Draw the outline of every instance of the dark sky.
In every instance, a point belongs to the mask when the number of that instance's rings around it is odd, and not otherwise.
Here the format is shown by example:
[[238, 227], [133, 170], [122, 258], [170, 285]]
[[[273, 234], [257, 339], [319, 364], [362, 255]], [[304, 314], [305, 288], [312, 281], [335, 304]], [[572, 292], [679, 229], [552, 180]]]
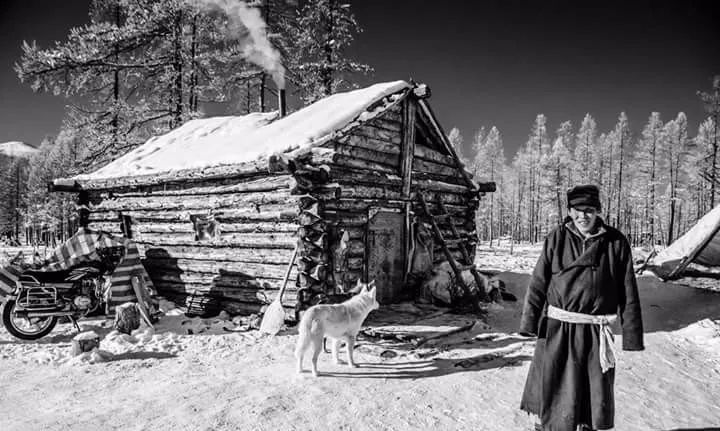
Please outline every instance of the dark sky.
[[[526, 139], [536, 114], [543, 113], [548, 117], [548, 129], [553, 132], [562, 121], [571, 120], [576, 127], [588, 111], [595, 117], [602, 132], [612, 128], [620, 111], [627, 111], [633, 130], [638, 133], [652, 110], [659, 111], [667, 121], [683, 110], [688, 115], [693, 136], [703, 112], [695, 91], [709, 88], [713, 74], [720, 74], [720, 1], [592, 1], [445, 0], [441, 1], [398, 0], [354, 0], [353, 9], [364, 30], [357, 38], [351, 54], [376, 68], [374, 75], [362, 83], [411, 78], [428, 84], [433, 92], [431, 102], [446, 131], [457, 125], [468, 142], [479, 127], [496, 125], [503, 135], [508, 159]], [[60, 126], [66, 100], [47, 94], [36, 94], [18, 80], [11, 66], [19, 58], [21, 40], [37, 40], [41, 47], [65, 38], [69, 28], [86, 22], [88, 0], [1, 0], [0, 13], [0, 141], [21, 140], [37, 145], [44, 135], [56, 134]]]

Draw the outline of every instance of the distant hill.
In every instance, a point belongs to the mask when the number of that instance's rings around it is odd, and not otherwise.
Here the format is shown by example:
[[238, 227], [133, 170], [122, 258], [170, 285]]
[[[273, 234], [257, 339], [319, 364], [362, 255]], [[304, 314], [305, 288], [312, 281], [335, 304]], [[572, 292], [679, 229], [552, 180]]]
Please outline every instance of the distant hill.
[[10, 141], [8, 142], [0, 143], [0, 154], [10, 157], [20, 157], [25, 158], [31, 156], [39, 151], [38, 149], [30, 145], [23, 142], [17, 141]]

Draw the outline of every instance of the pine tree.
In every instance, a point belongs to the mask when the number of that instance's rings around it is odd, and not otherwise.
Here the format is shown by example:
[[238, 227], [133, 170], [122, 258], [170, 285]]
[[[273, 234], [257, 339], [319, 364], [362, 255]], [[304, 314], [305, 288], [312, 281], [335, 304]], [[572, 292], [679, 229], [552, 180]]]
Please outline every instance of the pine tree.
[[482, 207], [478, 210], [478, 226], [484, 227], [483, 234], [483, 239], [490, 239], [490, 247], [496, 234], [500, 230], [495, 228], [496, 220], [502, 219], [495, 214], [499, 208], [495, 205], [497, 199], [495, 195], [502, 196], [503, 192], [502, 174], [504, 169], [505, 159], [502, 138], [498, 129], [493, 126], [486, 136], [483, 128], [477, 133], [474, 145], [475, 155], [472, 165], [475, 178], [479, 181], [496, 182], [496, 192], [489, 195], [489, 204]]
[[448, 134], [448, 139], [450, 143], [461, 162], [465, 166], [469, 166], [468, 159], [464, 155], [463, 147], [464, 139], [460, 131], [457, 127], [453, 127]]
[[570, 123], [566, 122], [561, 124], [560, 128], [557, 132], [558, 135], [553, 145], [551, 153], [549, 157], [549, 167], [552, 174], [552, 179], [551, 186], [557, 206], [557, 210], [556, 219], [558, 224], [562, 222], [564, 218], [562, 209], [566, 207], [566, 195], [565, 191], [569, 188], [572, 165], [572, 159], [570, 151], [566, 146]]
[[674, 239], [676, 222], [676, 214], [678, 207], [678, 192], [685, 181], [681, 181], [681, 168], [685, 159], [688, 155], [688, 140], [687, 119], [685, 113], [679, 112], [676, 119], [667, 123], [664, 128], [665, 144], [663, 147], [666, 162], [669, 167], [669, 207], [668, 230], [667, 244], [671, 244]]
[[712, 209], [715, 205], [716, 187], [719, 181], [718, 176], [718, 124], [720, 121], [720, 75], [716, 75], [713, 80], [711, 92], [698, 92], [698, 95], [702, 101], [705, 109], [712, 119], [713, 123], [711, 161], [709, 168], [706, 174], [710, 183], [710, 206]]
[[71, 129], [62, 130], [57, 138], [46, 138], [39, 147], [39, 151], [30, 161], [28, 168], [27, 186], [23, 197], [24, 205], [23, 217], [27, 225], [31, 227], [31, 231], [36, 232], [42, 227], [55, 238], [63, 240], [73, 233], [76, 220], [74, 196], [63, 193], [49, 193], [47, 184], [56, 178], [71, 176], [77, 174], [83, 152], [82, 144]]
[[578, 183], [586, 184], [591, 183], [595, 180], [596, 176], [594, 158], [595, 153], [594, 150], [597, 132], [596, 129], [596, 123], [592, 116], [588, 113], [584, 117], [579, 130], [576, 136], [576, 141], [574, 158], [576, 163], [575, 178]]
[[184, 0], [94, 0], [88, 24], [71, 30], [67, 40], [43, 50], [35, 44], [24, 43], [22, 57], [16, 68], [19, 77], [37, 91], [47, 91], [68, 97], [75, 101], [66, 121], [66, 128], [74, 129], [78, 137], [94, 145], [89, 148], [87, 165], [96, 165], [134, 148], [153, 134], [161, 133], [199, 115], [202, 101], [227, 102], [227, 94], [237, 94], [231, 87], [240, 85], [235, 74], [224, 73], [230, 68], [242, 71], [237, 59], [242, 57], [240, 37], [219, 29], [227, 27], [228, 16], [222, 11], [202, 7], [197, 3]]
[[643, 130], [642, 137], [638, 143], [636, 157], [638, 168], [638, 178], [641, 184], [644, 184], [645, 194], [645, 205], [644, 218], [649, 227], [648, 238], [650, 246], [654, 246], [657, 235], [656, 228], [657, 215], [656, 208], [656, 201], [657, 189], [661, 181], [660, 152], [662, 144], [663, 134], [663, 125], [658, 112], [653, 112]]
[[549, 153], [549, 141], [547, 136], [546, 117], [542, 114], [538, 114], [534, 122], [525, 149], [526, 160], [529, 171], [527, 187], [528, 187], [529, 209], [528, 228], [531, 241], [538, 241], [540, 234], [540, 228], [539, 223], [548, 212], [543, 210], [547, 205], [547, 196], [542, 193], [541, 185], [544, 179], [545, 173], [541, 163], [546, 159], [543, 157]]
[[714, 140], [714, 136], [716, 128], [715, 123], [711, 117], [709, 117], [699, 125], [697, 134], [694, 140], [694, 145], [696, 165], [690, 167], [689, 172], [695, 172], [697, 184], [697, 204], [695, 217], [699, 218], [708, 211], [712, 209], [712, 191], [713, 177], [718, 178], [718, 172], [713, 175], [713, 162], [716, 148]]
[[616, 123], [613, 136], [617, 145], [618, 167], [616, 193], [617, 200], [616, 209], [616, 226], [622, 228], [621, 213], [621, 205], [624, 199], [623, 178], [627, 161], [628, 146], [631, 141], [631, 135], [628, 120], [625, 112], [621, 112]]
[[296, 18], [290, 27], [286, 50], [288, 54], [287, 63], [291, 73], [291, 78], [300, 91], [301, 99], [307, 104], [342, 90], [356, 87], [348, 75], [359, 74], [366, 74], [372, 71], [369, 66], [346, 57], [345, 52], [361, 29], [350, 9], [350, 5], [339, 0], [308, 0], [300, 9]]

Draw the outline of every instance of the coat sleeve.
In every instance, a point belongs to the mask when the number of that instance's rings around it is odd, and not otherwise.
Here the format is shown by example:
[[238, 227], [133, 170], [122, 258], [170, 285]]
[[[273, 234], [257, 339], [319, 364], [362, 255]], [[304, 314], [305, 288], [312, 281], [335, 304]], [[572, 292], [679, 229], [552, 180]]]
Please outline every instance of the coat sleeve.
[[622, 328], [623, 346], [623, 350], [637, 351], [644, 350], [643, 331], [643, 327], [640, 302], [630, 246], [626, 239], [623, 238], [623, 251], [621, 254], [621, 261], [624, 268], [624, 282], [619, 295], [619, 304], [618, 313]]
[[547, 290], [552, 272], [551, 271], [552, 253], [551, 246], [554, 235], [550, 235], [544, 239], [543, 250], [537, 262], [527, 289], [524, 302], [519, 332], [535, 335], [539, 335], [538, 330], [539, 322], [545, 306]]

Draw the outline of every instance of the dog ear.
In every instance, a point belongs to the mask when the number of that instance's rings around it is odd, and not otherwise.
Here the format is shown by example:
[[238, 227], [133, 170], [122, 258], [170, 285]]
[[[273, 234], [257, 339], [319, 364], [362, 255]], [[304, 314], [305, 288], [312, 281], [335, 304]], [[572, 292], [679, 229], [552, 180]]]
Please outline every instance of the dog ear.
[[367, 292], [367, 289], [366, 284], [362, 283], [361, 279], [358, 279], [356, 284], [356, 288], [354, 290], [358, 291], [359, 293], [363, 293]]
[[375, 287], [373, 282], [373, 286], [369, 291], [369, 293], [372, 298], [376, 298], [376, 285]]

